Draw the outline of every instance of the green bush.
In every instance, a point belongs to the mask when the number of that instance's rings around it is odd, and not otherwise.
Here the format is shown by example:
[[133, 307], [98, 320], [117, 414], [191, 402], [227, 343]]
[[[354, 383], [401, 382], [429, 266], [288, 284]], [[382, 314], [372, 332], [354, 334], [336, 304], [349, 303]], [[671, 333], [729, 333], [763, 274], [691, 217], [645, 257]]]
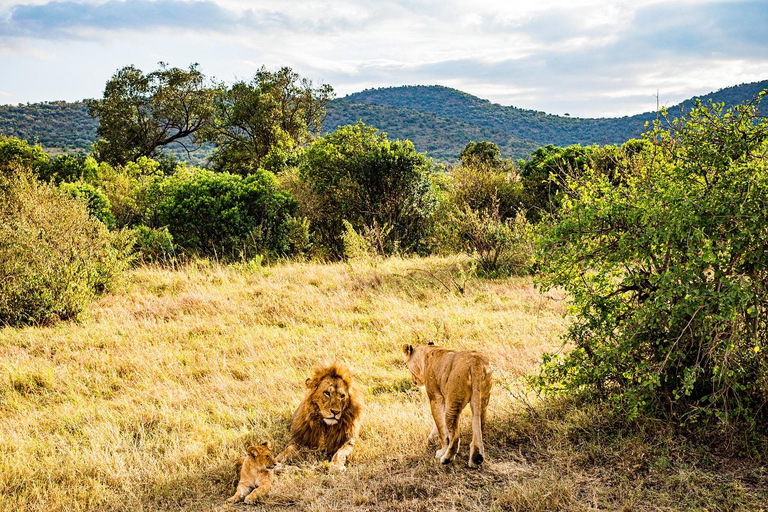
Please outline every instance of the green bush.
[[126, 265], [130, 238], [124, 233], [109, 233], [104, 225], [89, 214], [83, 202], [73, 199], [52, 186], [38, 181], [29, 169], [17, 167], [13, 173], [0, 175], [0, 324], [12, 325], [35, 324], [47, 324], [57, 320], [75, 318], [94, 297], [112, 286]]
[[155, 226], [167, 226], [177, 247], [189, 252], [218, 257], [226, 260], [237, 259], [249, 259], [259, 254], [277, 256], [288, 254], [290, 250], [287, 234], [287, 219], [296, 211], [296, 202], [289, 193], [280, 189], [274, 174], [258, 168], [246, 177], [194, 168], [182, 168], [173, 175], [155, 185], [154, 189], [159, 201], [156, 210]]
[[166, 227], [154, 229], [143, 225], [133, 228], [134, 242], [134, 250], [138, 261], [142, 263], [169, 263], [174, 259], [175, 249], [172, 236]]
[[76, 199], [82, 200], [85, 204], [89, 213], [102, 222], [109, 228], [113, 227], [115, 223], [115, 219], [111, 211], [110, 203], [105, 194], [91, 185], [86, 183], [78, 182], [80, 183], [62, 183], [59, 188], [64, 192]]
[[427, 250], [432, 219], [437, 205], [436, 195], [431, 178], [435, 166], [424, 154], [417, 153], [409, 141], [389, 141], [385, 134], [361, 123], [354, 126], [344, 126], [316, 141], [306, 150], [300, 169], [300, 179], [303, 183], [302, 213], [309, 218], [316, 239], [333, 259], [344, 257], [343, 235], [345, 231], [343, 221], [348, 221], [356, 232], [375, 231], [387, 228], [387, 235], [384, 241], [384, 251], [423, 252]]
[[616, 146], [586, 146], [574, 145], [563, 148], [551, 145], [540, 148], [533, 153], [528, 161], [519, 161], [519, 169], [522, 189], [520, 197], [521, 207], [532, 222], [537, 222], [543, 217], [557, 213], [562, 200], [563, 193], [567, 193], [567, 180], [578, 180], [581, 175], [591, 169], [596, 169], [609, 175], [612, 181], [621, 181], [617, 170], [627, 166], [620, 163], [643, 149], [645, 141], [631, 140], [620, 148]]
[[477, 211], [483, 211], [488, 212], [494, 209], [494, 215], [498, 215], [503, 220], [515, 217], [521, 206], [522, 185], [514, 169], [503, 167], [499, 168], [481, 164], [457, 166], [451, 173], [451, 184], [447, 199], [452, 206], [460, 210], [467, 208]]
[[31, 170], [33, 174], [39, 176], [45, 173], [50, 165], [51, 159], [41, 146], [37, 145], [29, 145], [26, 140], [21, 140], [15, 137], [7, 137], [0, 135], [0, 173], [5, 174], [17, 169], [22, 168]]
[[88, 181], [94, 178], [98, 171], [98, 163], [91, 157], [68, 155], [60, 155], [50, 161], [50, 164], [41, 169], [39, 176], [44, 182], [52, 179], [55, 183], [69, 182], [73, 182], [81, 180]]
[[477, 264], [479, 276], [496, 278], [529, 273], [534, 259], [533, 239], [530, 225], [522, 213], [513, 218], [502, 218], [497, 208], [478, 210], [467, 207], [452, 212], [448, 222], [450, 233], [451, 247], [456, 251], [466, 252], [472, 255]]
[[160, 163], [150, 158], [140, 157], [135, 162], [131, 162], [122, 167], [114, 168], [108, 164], [103, 162], [98, 165], [95, 175], [88, 181], [103, 191], [109, 201], [112, 213], [115, 219], [115, 224], [119, 227], [131, 227], [156, 223], [156, 208], [159, 201], [161, 188], [159, 184], [165, 177]]
[[768, 209], [768, 119], [758, 115], [758, 104], [751, 104], [724, 111], [722, 105], [699, 107], [667, 129], [655, 128], [620, 161], [619, 176], [597, 169], [587, 170], [577, 179], [569, 179], [560, 214], [551, 224], [543, 222], [539, 257], [546, 287], [562, 287], [569, 293], [574, 321], [567, 338], [575, 348], [564, 356], [547, 356], [534, 384], [545, 390], [580, 390], [610, 400], [623, 415], [667, 412], [683, 423], [705, 422], [748, 434], [768, 428]]

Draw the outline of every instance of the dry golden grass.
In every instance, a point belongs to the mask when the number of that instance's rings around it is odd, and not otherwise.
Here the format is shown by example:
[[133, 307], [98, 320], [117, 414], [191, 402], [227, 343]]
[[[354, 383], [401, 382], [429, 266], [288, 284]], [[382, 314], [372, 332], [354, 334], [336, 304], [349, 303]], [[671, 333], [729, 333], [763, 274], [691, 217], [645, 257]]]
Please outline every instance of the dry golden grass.
[[[657, 468], [660, 449], [637, 435], [606, 445], [590, 433], [600, 413], [567, 405], [530, 408], [514, 396], [522, 389], [517, 377], [533, 369], [542, 351], [557, 349], [566, 324], [562, 296], [538, 294], [528, 278], [468, 281], [464, 295], [448, 291], [458, 258], [392, 259], [371, 265], [290, 263], [251, 272], [199, 261], [180, 269], [141, 268], [131, 272], [125, 289], [100, 300], [79, 323], [63, 323], [50, 328], [0, 329], [0, 510], [247, 510], [255, 507], [222, 505], [233, 489], [234, 461], [249, 443], [270, 439], [276, 451], [285, 445], [290, 418], [302, 395], [304, 381], [316, 361], [336, 358], [347, 362], [356, 373], [367, 403], [361, 435], [345, 474], [330, 474], [324, 458], [308, 453], [297, 472], [277, 476], [272, 492], [258, 508], [393, 510], [539, 510], [619, 508], [635, 509], [676, 508], [676, 497], [704, 489], [707, 501], [722, 496], [745, 507], [765, 497], [765, 473], [753, 475], [755, 468], [740, 470], [726, 488], [665, 452], [671, 466]], [[486, 443], [488, 461], [480, 471], [466, 469], [467, 441], [452, 467], [438, 467], [425, 440], [432, 424], [424, 398], [412, 387], [400, 354], [400, 345], [431, 340], [458, 349], [479, 349], [491, 355], [495, 376]], [[647, 481], [665, 474], [663, 481], [644, 490]], [[468, 435], [468, 416], [465, 412], [463, 432]], [[717, 501], [689, 502], [704, 507]]]

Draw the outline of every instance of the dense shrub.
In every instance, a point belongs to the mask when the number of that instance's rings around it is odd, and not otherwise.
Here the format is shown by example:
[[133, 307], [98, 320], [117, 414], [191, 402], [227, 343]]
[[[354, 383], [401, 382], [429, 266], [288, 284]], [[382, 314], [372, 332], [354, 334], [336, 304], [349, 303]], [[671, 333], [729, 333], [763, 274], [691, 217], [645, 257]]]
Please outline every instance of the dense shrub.
[[17, 167], [11, 174], [0, 174], [0, 324], [16, 325], [27, 324], [46, 324], [59, 319], [75, 318], [95, 296], [110, 287], [127, 264], [129, 239], [124, 233], [109, 233], [103, 223], [90, 216], [84, 203], [70, 197], [51, 185], [39, 182], [28, 169]]
[[98, 171], [98, 164], [94, 158], [77, 155], [60, 155], [50, 161], [50, 164], [40, 170], [39, 177], [44, 181], [52, 180], [57, 183], [68, 182], [73, 182], [81, 180], [88, 181], [95, 177]]
[[699, 107], [667, 129], [655, 128], [620, 161], [619, 174], [612, 175], [598, 169], [587, 170], [577, 179], [570, 179], [558, 218], [551, 224], [543, 223], [540, 257], [546, 287], [562, 287], [570, 293], [574, 321], [567, 338], [576, 348], [565, 356], [548, 356], [535, 383], [545, 389], [583, 390], [611, 400], [620, 412], [630, 415], [667, 411], [683, 422], [715, 422], [724, 427], [744, 426], [747, 433], [768, 428], [768, 207], [768, 119], [759, 116], [756, 103], [724, 111], [722, 106]]
[[143, 225], [133, 228], [134, 245], [134, 249], [137, 260], [142, 263], [169, 263], [174, 259], [175, 249], [172, 236], [166, 227], [154, 229]]
[[62, 183], [59, 188], [64, 192], [74, 198], [82, 200], [85, 204], [89, 213], [102, 222], [109, 228], [114, 227], [115, 219], [111, 212], [110, 202], [104, 193], [87, 183], [80, 182], [76, 183]]
[[165, 177], [160, 163], [155, 160], [140, 156], [135, 162], [131, 162], [122, 167], [114, 168], [108, 164], [103, 162], [98, 165], [95, 176], [91, 178], [90, 182], [104, 192], [110, 204], [111, 211], [115, 219], [115, 224], [119, 227], [131, 227], [153, 223], [156, 218], [156, 207], [159, 200], [160, 189], [159, 184]]
[[522, 213], [513, 218], [502, 218], [497, 207], [479, 210], [465, 207], [453, 211], [448, 222], [450, 232], [449, 247], [455, 251], [465, 252], [472, 255], [477, 264], [478, 272], [482, 276], [495, 278], [529, 273], [534, 259], [533, 239], [530, 225]]
[[296, 202], [290, 194], [279, 188], [276, 178], [271, 172], [257, 169], [246, 177], [194, 168], [182, 168], [173, 175], [155, 185], [153, 189], [159, 198], [156, 210], [155, 226], [167, 226], [177, 247], [190, 252], [214, 256], [225, 259], [248, 259], [258, 254], [285, 255], [290, 251], [286, 221], [296, 211]]
[[482, 211], [487, 212], [494, 210], [494, 215], [498, 215], [503, 220], [514, 217], [521, 207], [522, 185], [516, 172], [512, 169], [504, 167], [495, 167], [484, 164], [461, 165], [451, 171], [451, 184], [447, 199], [451, 205], [460, 210], [469, 208], [478, 212]]
[[520, 202], [529, 220], [536, 223], [544, 216], [555, 213], [559, 208], [562, 198], [562, 191], [569, 179], [576, 179], [589, 169], [598, 169], [613, 176], [619, 166], [616, 161], [622, 153], [632, 154], [640, 149], [644, 144], [639, 141], [627, 142], [621, 152], [617, 146], [586, 146], [574, 145], [563, 148], [551, 145], [544, 146], [535, 151], [528, 160], [518, 162], [522, 188]]
[[50, 156], [38, 145], [29, 145], [27, 141], [12, 137], [5, 137], [0, 134], [0, 173], [4, 174], [22, 168], [29, 169], [34, 174], [39, 176], [41, 172], [45, 172], [50, 164]]
[[384, 251], [422, 252], [428, 247], [431, 222], [437, 203], [435, 193], [430, 176], [434, 170], [433, 162], [417, 152], [409, 141], [389, 141], [385, 134], [360, 123], [354, 126], [344, 126], [316, 141], [306, 150], [300, 169], [300, 179], [303, 183], [303, 214], [309, 218], [315, 237], [332, 258], [341, 258], [344, 252], [343, 239], [345, 219], [357, 233], [369, 230], [385, 230], [387, 234], [384, 244]]

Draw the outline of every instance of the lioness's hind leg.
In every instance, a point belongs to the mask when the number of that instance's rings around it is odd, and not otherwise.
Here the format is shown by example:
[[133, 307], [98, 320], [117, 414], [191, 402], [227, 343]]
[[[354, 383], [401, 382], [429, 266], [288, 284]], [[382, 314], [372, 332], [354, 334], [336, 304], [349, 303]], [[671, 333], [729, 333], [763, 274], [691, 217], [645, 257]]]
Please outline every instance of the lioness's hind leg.
[[446, 448], [440, 459], [441, 464], [448, 464], [454, 460], [459, 450], [460, 446], [459, 418], [461, 411], [467, 403], [463, 401], [454, 403], [447, 407], [445, 419], [446, 425], [446, 434], [444, 438], [444, 443], [446, 444]]
[[[490, 389], [492, 385], [491, 372], [485, 368], [482, 368], [483, 379], [480, 386], [473, 386], [473, 393], [470, 401], [470, 405], [472, 412], [472, 430], [473, 434], [468, 465], [472, 468], [479, 467], [485, 459], [485, 455], [483, 439], [483, 433], [486, 421], [486, 412], [490, 396]], [[482, 373], [478, 370], [477, 374]]]
[[[436, 430], [438, 435], [440, 436], [441, 448], [437, 450], [435, 457], [439, 459], [444, 454], [448, 447], [446, 440], [447, 434], [445, 420], [445, 406], [443, 396], [430, 399], [430, 406], [435, 425], [433, 432]], [[430, 438], [433, 436], [430, 433]]]

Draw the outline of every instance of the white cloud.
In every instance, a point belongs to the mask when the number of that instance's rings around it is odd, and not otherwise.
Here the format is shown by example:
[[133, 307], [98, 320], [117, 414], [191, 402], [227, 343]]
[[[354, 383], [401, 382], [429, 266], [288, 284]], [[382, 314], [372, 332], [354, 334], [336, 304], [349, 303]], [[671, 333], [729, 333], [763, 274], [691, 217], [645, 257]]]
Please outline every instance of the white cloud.
[[[631, 114], [654, 108], [656, 89], [676, 100], [742, 82], [768, 78], [768, 60], [763, 56], [768, 45], [768, 12], [758, 0], [550, 0], [526, 1], [480, 0], [382, 0], [375, 2], [356, 0], [205, 0], [191, 3], [178, 0], [91, 1], [63, 0], [48, 6], [46, 0], [0, 0], [0, 68], [15, 70], [12, 76], [0, 77], [0, 86], [21, 101], [62, 98], [75, 99], [98, 94], [112, 71], [133, 62], [148, 71], [161, 59], [179, 67], [198, 61], [205, 72], [221, 80], [247, 79], [262, 65], [272, 68], [288, 65], [317, 82], [331, 83], [341, 96], [364, 88], [408, 84], [443, 84], [501, 103], [557, 113], [590, 116]], [[25, 63], [24, 57], [42, 58], [56, 56], [43, 67]]]

